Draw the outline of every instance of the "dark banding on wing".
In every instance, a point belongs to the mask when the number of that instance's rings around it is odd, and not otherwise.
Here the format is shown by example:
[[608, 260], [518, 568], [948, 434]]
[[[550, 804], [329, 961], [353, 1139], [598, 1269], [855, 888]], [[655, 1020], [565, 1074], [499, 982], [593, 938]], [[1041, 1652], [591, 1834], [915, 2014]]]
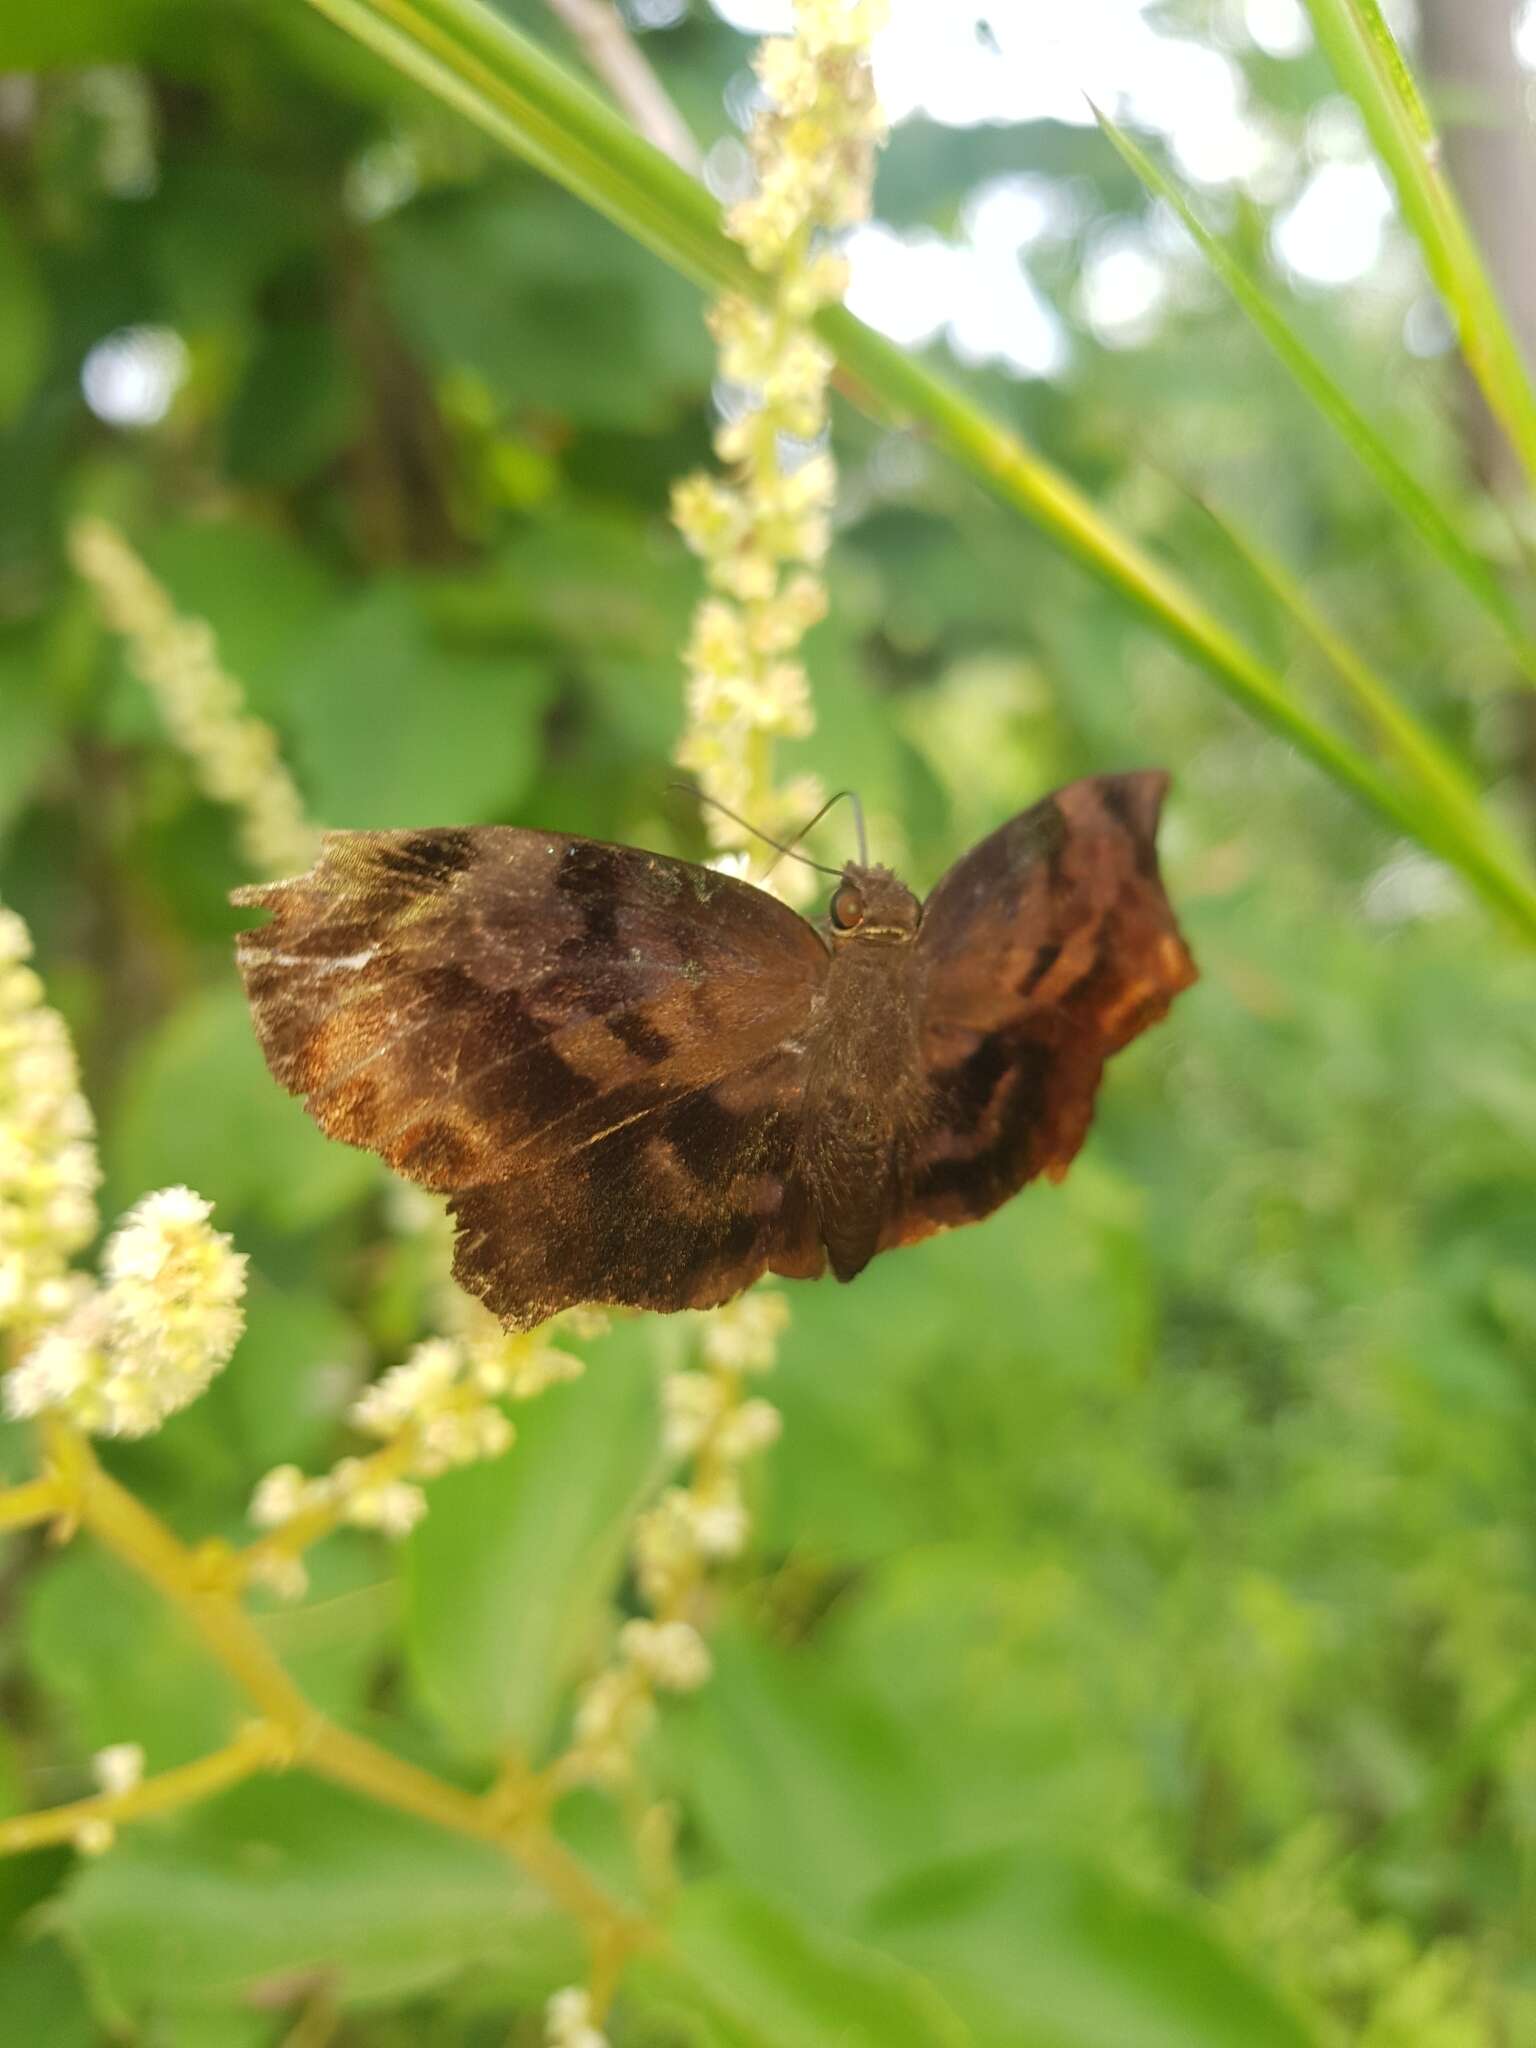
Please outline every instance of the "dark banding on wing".
[[380, 869], [402, 880], [408, 880], [425, 888], [444, 887], [470, 866], [473, 859], [472, 835], [465, 828], [444, 828], [384, 839], [377, 847], [374, 860]]
[[[1004, 1054], [984, 1111], [985, 1142], [977, 1148], [934, 1159], [920, 1171], [913, 1183], [913, 1194], [921, 1201], [955, 1201], [977, 1217], [988, 1214], [1012, 1193], [1034, 1161], [1030, 1158], [1048, 1120], [1052, 1057], [1047, 1048], [1026, 1039], [1015, 1042]], [[984, 1123], [979, 1116], [973, 1130]]]
[[1133, 845], [1136, 871], [1143, 877], [1155, 877], [1157, 870], [1155, 835], [1167, 778], [1157, 773], [1102, 777], [1096, 785], [1106, 811], [1123, 828]]
[[994, 1096], [998, 1083], [1009, 1064], [1010, 1050], [1001, 1032], [987, 1032], [964, 1059], [936, 1072], [932, 1077], [938, 1120], [946, 1128], [962, 1133], [975, 1130]]
[[1062, 948], [1059, 942], [1049, 941], [1040, 945], [1024, 977], [1018, 986], [1018, 994], [1023, 997], [1030, 996], [1061, 955]]
[[737, 1112], [723, 1106], [710, 1090], [700, 1090], [681, 1100], [665, 1113], [661, 1127], [681, 1165], [697, 1179], [706, 1180], [718, 1173], [721, 1162], [734, 1156], [747, 1143], [753, 1124], [762, 1120], [762, 1111]]
[[620, 863], [614, 851], [595, 842], [575, 841], [567, 846], [555, 874], [555, 887], [579, 901], [583, 923], [582, 932], [563, 942], [559, 950], [563, 957], [571, 957], [594, 947], [608, 947], [619, 943], [618, 906], [621, 881]]
[[631, 1009], [608, 1015], [604, 1020], [607, 1030], [629, 1051], [650, 1066], [669, 1059], [674, 1050], [673, 1041], [664, 1033], [651, 1024], [640, 1011]]

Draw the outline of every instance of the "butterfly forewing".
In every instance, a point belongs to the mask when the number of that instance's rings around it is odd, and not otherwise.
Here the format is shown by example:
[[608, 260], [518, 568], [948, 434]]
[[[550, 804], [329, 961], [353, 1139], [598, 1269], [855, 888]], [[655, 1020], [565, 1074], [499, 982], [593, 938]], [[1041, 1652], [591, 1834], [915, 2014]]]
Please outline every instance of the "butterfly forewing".
[[1162, 888], [1154, 839], [1167, 777], [1149, 772], [1079, 781], [1043, 800], [982, 841], [942, 878], [925, 905], [917, 946], [923, 989], [922, 1055], [931, 1091], [925, 1124], [904, 1150], [898, 1199], [880, 1242], [897, 1245], [987, 1214], [1038, 1173], [1060, 1179], [1086, 1136], [1105, 1059], [1158, 1018], [1197, 975]]
[[[376, 1151], [407, 1176], [458, 1199], [461, 1277], [503, 1314], [526, 1324], [571, 1301], [640, 1299], [616, 1288], [613, 1269], [652, 1272], [656, 1306], [687, 1306], [702, 1283], [693, 1266], [749, 1266], [725, 1292], [734, 1292], [780, 1252], [797, 1271], [809, 1255], [778, 1239], [799, 1229], [785, 1207], [802, 1039], [826, 974], [827, 948], [810, 925], [765, 893], [706, 869], [636, 850], [510, 827], [332, 835], [310, 875], [240, 892], [238, 901], [270, 910], [271, 922], [239, 939], [239, 961], [268, 1063], [329, 1134]], [[544, 1233], [535, 1299], [519, 1288], [517, 1247]], [[690, 1232], [678, 1222], [706, 1205], [738, 1213], [717, 1229]], [[498, 1242], [506, 1283], [492, 1285], [485, 1244]]]

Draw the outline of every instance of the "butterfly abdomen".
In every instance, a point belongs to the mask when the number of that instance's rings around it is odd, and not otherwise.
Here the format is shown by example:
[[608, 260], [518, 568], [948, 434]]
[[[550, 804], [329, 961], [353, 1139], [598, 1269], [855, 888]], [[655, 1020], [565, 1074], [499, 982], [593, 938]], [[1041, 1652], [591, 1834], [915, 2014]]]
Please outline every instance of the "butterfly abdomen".
[[801, 1132], [799, 1167], [833, 1272], [844, 1282], [856, 1276], [875, 1254], [898, 1182], [898, 1163], [906, 1138], [921, 1124], [928, 1093], [921, 1062], [918, 1003], [912, 947], [905, 943], [854, 941], [839, 946], [829, 970], [827, 999], [810, 1055]]

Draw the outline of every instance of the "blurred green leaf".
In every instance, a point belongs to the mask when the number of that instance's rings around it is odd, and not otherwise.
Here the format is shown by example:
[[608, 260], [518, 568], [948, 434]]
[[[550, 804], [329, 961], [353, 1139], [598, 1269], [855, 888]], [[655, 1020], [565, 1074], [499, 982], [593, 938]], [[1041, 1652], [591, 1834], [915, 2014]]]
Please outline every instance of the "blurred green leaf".
[[30, 399], [45, 367], [50, 336], [50, 304], [22, 236], [6, 211], [0, 207], [0, 429], [14, 420]]
[[318, 1972], [340, 2001], [398, 1999], [447, 1981], [472, 1962], [547, 1942], [547, 1910], [500, 1852], [295, 1775], [240, 1787], [176, 1825], [145, 1823], [124, 1834], [111, 1854], [82, 1869], [58, 1913], [59, 1924], [82, 1954], [98, 2013], [106, 2024], [122, 2027], [174, 2026], [181, 2014], [245, 2004], [265, 1987]]
[[405, 1549], [406, 1639], [413, 1672], [436, 1717], [473, 1753], [492, 1755], [512, 1743], [531, 1757], [544, 1745], [565, 1686], [603, 1650], [601, 1628], [619, 1575], [632, 1515], [659, 1466], [659, 1413], [648, 1331], [625, 1323], [594, 1344], [582, 1378], [555, 1386], [514, 1410], [518, 1438], [506, 1458], [447, 1475], [433, 1488], [432, 1509]]
[[391, 828], [480, 821], [512, 808], [538, 775], [542, 751], [541, 726], [552, 693], [548, 672], [526, 658], [455, 647], [432, 633], [414, 596], [404, 585], [381, 582], [313, 634], [289, 681], [297, 761], [315, 813], [330, 827]]
[[542, 184], [511, 193], [499, 190], [437, 196], [401, 214], [384, 232], [386, 272], [396, 313], [429, 360], [478, 372], [503, 408], [548, 414], [568, 411], [590, 425], [642, 429], [664, 422], [676, 391], [694, 389], [709, 372], [709, 341], [688, 287], [666, 276], [630, 238], [607, 228], [584, 223], [572, 200]]
[[0, 2011], [13, 2040], [37, 2048], [98, 2048], [100, 2039], [84, 1988], [65, 1951], [53, 1939], [19, 1937], [0, 1945]]
[[709, 1841], [740, 1879], [825, 1926], [849, 1927], [857, 1906], [901, 1870], [931, 1860], [939, 1820], [931, 1786], [898, 1728], [856, 1688], [839, 1685], [808, 1650], [789, 1656], [755, 1643], [739, 1629], [729, 1629], [714, 1640], [715, 1672], [709, 1687], [670, 1710], [664, 1728], [674, 1777]]
[[293, 683], [307, 641], [335, 615], [336, 585], [316, 556], [280, 530], [248, 519], [182, 519], [159, 524], [146, 538], [143, 549], [147, 565], [164, 584], [179, 612], [208, 621], [216, 636], [221, 664], [239, 683], [254, 712], [277, 719], [288, 711]]
[[228, 417], [226, 458], [232, 475], [246, 485], [295, 485], [336, 460], [364, 429], [365, 402], [360, 373], [331, 324], [317, 319], [293, 319], [263, 329]]
[[9, 10], [0, 24], [0, 70], [23, 70], [127, 60], [151, 52], [168, 20], [186, 8], [186, 0], [71, 0], [69, 7]]
[[34, 794], [38, 775], [60, 742], [57, 720], [47, 698], [43, 670], [44, 656], [35, 636], [15, 634], [0, 643], [0, 838]]
[[1019, 1849], [938, 1867], [893, 1889], [867, 1916], [866, 1934], [928, 1975], [990, 2048], [1307, 2048], [1313, 2038], [1267, 1987], [1221, 1947], [1193, 1914], [1148, 1901], [1089, 1865], [1040, 1848]]
[[787, 1911], [744, 1888], [717, 1882], [687, 1887], [671, 1923], [672, 1950], [661, 1974], [669, 1987], [688, 1988], [704, 2009], [727, 2022], [731, 2040], [748, 2048], [899, 2048], [966, 2048], [976, 2039], [931, 1984], [893, 1959], [826, 1931], [811, 1914]]
[[179, 1183], [193, 1186], [216, 1206], [215, 1224], [228, 1229], [243, 1212], [258, 1213], [284, 1229], [297, 1229], [328, 1218], [378, 1182], [378, 1169], [368, 1155], [325, 1139], [267, 1072], [234, 971], [231, 949], [229, 984], [192, 999], [138, 1046], [126, 1070], [115, 1117], [107, 1133], [107, 1211], [116, 1212], [156, 1187]]
[[[183, 1763], [226, 1742], [242, 1711], [240, 1699], [179, 1614], [114, 1559], [83, 1541], [49, 1563], [28, 1588], [24, 1624], [29, 1660], [53, 1698], [65, 1708], [80, 1758], [119, 1742], [140, 1743], [152, 1771]], [[96, 1788], [79, 1781], [58, 1796], [80, 1796]]]
[[[17, 1952], [29, 1947], [25, 1918], [55, 1889], [72, 1860], [72, 1851], [63, 1844], [0, 1860], [0, 1986], [8, 1963], [15, 1963]], [[30, 1803], [24, 1794], [25, 1777], [17, 1739], [0, 1727], [0, 1816], [21, 1812]], [[15, 1639], [12, 1652], [18, 1656], [24, 1645]], [[6, 2009], [0, 1995], [0, 2013]]]

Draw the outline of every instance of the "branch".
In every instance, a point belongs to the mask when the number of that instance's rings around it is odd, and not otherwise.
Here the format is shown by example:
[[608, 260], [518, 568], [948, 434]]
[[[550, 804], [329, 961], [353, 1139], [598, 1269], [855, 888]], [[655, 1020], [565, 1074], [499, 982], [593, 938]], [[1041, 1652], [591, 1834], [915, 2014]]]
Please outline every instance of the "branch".
[[72, 1841], [93, 1826], [112, 1826], [200, 1801], [292, 1758], [287, 1734], [270, 1722], [251, 1722], [230, 1744], [188, 1764], [165, 1771], [123, 1791], [91, 1796], [65, 1805], [0, 1820], [0, 1855], [19, 1854], [52, 1844]]
[[0, 1492], [0, 1530], [25, 1528], [51, 1520], [66, 1512], [69, 1504], [68, 1495], [53, 1476], [45, 1476]]
[[73, 1425], [56, 1415], [43, 1424], [52, 1477], [35, 1484], [51, 1489], [48, 1510], [74, 1516], [120, 1559], [158, 1590], [188, 1620], [206, 1647], [260, 1709], [264, 1719], [227, 1748], [130, 1790], [0, 1822], [0, 1854], [73, 1837], [84, 1823], [134, 1817], [192, 1800], [272, 1765], [300, 1768], [440, 1827], [495, 1844], [515, 1860], [583, 1929], [596, 1959], [630, 1953], [659, 1939], [659, 1931], [612, 1900], [548, 1828], [548, 1802], [471, 1793], [394, 1755], [332, 1722], [303, 1695], [230, 1589], [227, 1564], [189, 1548], [102, 1469], [87, 1438]]

